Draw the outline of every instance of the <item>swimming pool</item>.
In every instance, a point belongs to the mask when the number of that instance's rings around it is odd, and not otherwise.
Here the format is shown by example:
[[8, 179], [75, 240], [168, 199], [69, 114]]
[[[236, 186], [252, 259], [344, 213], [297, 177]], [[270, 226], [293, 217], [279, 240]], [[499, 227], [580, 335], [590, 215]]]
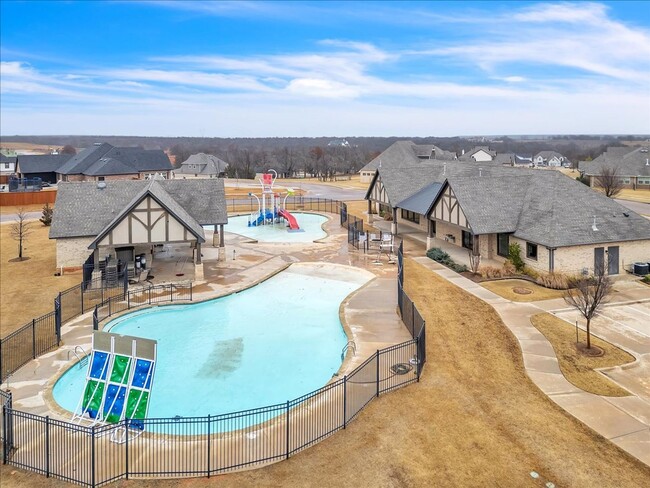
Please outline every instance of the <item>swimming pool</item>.
[[326, 237], [327, 233], [322, 229], [322, 225], [327, 221], [327, 217], [322, 215], [307, 213], [296, 213], [292, 212], [300, 227], [300, 231], [288, 231], [285, 223], [280, 223], [272, 225], [247, 226], [251, 216], [247, 215], [228, 217], [228, 223], [224, 228], [226, 232], [230, 232], [248, 237], [263, 242], [274, 242], [278, 243], [291, 242], [301, 243], [314, 241]]
[[[160, 418], [214, 415], [285, 402], [325, 385], [341, 366], [341, 352], [347, 340], [339, 319], [339, 306], [343, 299], [370, 279], [367, 272], [344, 267], [321, 264], [317, 265], [293, 265], [287, 270], [254, 287], [233, 295], [197, 304], [159, 307], [125, 315], [108, 323], [104, 329], [116, 333], [158, 340], [158, 358], [148, 418]], [[62, 407], [73, 412], [83, 391], [86, 369], [73, 366], [56, 383], [53, 390], [54, 399]]]

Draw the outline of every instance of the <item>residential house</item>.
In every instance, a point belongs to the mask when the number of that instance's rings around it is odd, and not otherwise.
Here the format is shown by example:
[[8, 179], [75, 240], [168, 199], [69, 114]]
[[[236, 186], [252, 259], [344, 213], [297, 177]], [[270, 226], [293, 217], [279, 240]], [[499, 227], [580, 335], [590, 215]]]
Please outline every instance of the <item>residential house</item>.
[[542, 167], [540, 166], [549, 167], [569, 167], [571, 162], [561, 154], [555, 151], [542, 151], [533, 156], [533, 162], [535, 166]]
[[360, 181], [363, 183], [370, 183], [378, 167], [392, 167], [408, 162], [416, 163], [420, 161], [437, 160], [452, 161], [457, 159], [455, 152], [446, 151], [434, 145], [419, 145], [415, 144], [411, 141], [397, 141], [375, 158], [367, 164], [359, 171], [360, 175]]
[[165, 180], [158, 176], [149, 180], [82, 182], [59, 182], [53, 220], [49, 235], [50, 239], [56, 239], [56, 257], [57, 267], [65, 271], [79, 269], [86, 263], [91, 264], [97, 269], [99, 262], [110, 256], [117, 256], [125, 263], [134, 264], [135, 257], [141, 253], [150, 254], [155, 245], [173, 244], [177, 246], [188, 243], [194, 250], [194, 260], [198, 265], [201, 261], [201, 244], [205, 243], [204, 225], [219, 226], [219, 247], [224, 247], [223, 227], [227, 222], [227, 212], [223, 179]]
[[609, 274], [617, 275], [637, 261], [650, 262], [650, 221], [559, 172], [551, 172], [491, 165], [481, 168], [467, 162], [448, 164], [438, 161], [430, 161], [424, 164], [407, 163], [399, 167], [377, 169], [366, 195], [370, 210], [380, 208], [392, 213], [392, 232], [398, 234], [401, 227], [426, 232], [428, 248], [444, 241], [466, 249], [485, 259], [505, 262], [511, 243], [519, 244], [523, 261], [530, 268], [540, 272], [584, 273], [604, 264]]
[[471, 150], [467, 152], [463, 151], [462, 155], [458, 159], [462, 161], [488, 162], [492, 161], [496, 158], [497, 154], [495, 151], [490, 150], [488, 146], [476, 146]]
[[71, 159], [73, 155], [67, 154], [46, 154], [44, 155], [22, 155], [18, 156], [17, 167], [17, 172], [20, 178], [41, 178], [42, 182], [55, 183], [58, 181], [57, 174], [61, 166]]
[[148, 179], [157, 176], [168, 179], [171, 175], [172, 167], [168, 156], [161, 150], [146, 150], [140, 147], [115, 147], [107, 143], [97, 143], [73, 156], [57, 170], [57, 179], [64, 181], [98, 181], [124, 179]]
[[583, 161], [579, 162], [579, 171], [588, 179], [590, 187], [598, 187], [598, 177], [604, 169], [616, 170], [618, 176], [622, 181], [624, 189], [625, 188], [650, 190], [650, 153], [647, 147], [639, 147], [635, 148], [625, 147], [609, 147], [607, 151], [591, 161]]
[[16, 156], [10, 157], [3, 155], [5, 154], [0, 154], [0, 184], [6, 184], [10, 176], [14, 175], [16, 172]]
[[190, 156], [187, 160], [182, 163], [180, 168], [173, 171], [174, 175], [180, 177], [190, 175], [197, 177], [199, 176], [213, 178], [225, 176], [228, 164], [216, 156], [202, 153], [198, 153]]

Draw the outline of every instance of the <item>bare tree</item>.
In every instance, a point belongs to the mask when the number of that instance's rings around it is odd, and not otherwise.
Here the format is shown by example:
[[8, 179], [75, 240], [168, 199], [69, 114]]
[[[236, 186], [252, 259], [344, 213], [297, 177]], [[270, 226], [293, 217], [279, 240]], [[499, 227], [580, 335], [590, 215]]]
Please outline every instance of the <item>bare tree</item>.
[[612, 168], [604, 167], [596, 177], [596, 181], [597, 185], [603, 188], [606, 196], [612, 198], [619, 194], [623, 188], [623, 181], [618, 174], [618, 168]]
[[590, 321], [607, 301], [612, 289], [612, 283], [610, 277], [605, 274], [605, 264], [599, 266], [594, 270], [594, 274], [590, 276], [582, 276], [569, 279], [569, 288], [566, 292], [564, 298], [565, 302], [579, 311], [582, 316], [586, 319], [587, 345], [587, 349], [591, 349], [590, 336]]
[[65, 145], [60, 151], [60, 154], [67, 154], [76, 155], [77, 151], [76, 150], [73, 146], [68, 144], [69, 145]]
[[470, 249], [468, 252], [470, 267], [471, 272], [476, 275], [480, 266], [481, 258], [480, 254], [474, 254], [474, 251]]
[[19, 241], [19, 260], [23, 260], [23, 246], [24, 242], [30, 233], [31, 232], [30, 223], [26, 221], [27, 217], [27, 211], [23, 208], [19, 208], [11, 228], [11, 235], [13, 239]]

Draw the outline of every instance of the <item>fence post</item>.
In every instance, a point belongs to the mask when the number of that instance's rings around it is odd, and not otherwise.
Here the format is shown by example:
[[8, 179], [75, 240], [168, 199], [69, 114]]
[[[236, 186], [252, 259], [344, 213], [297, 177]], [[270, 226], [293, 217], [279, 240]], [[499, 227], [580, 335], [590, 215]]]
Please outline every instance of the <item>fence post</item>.
[[49, 420], [50, 420], [49, 416], [45, 416], [45, 424], [46, 428], [45, 435], [45, 458], [46, 456], [45, 463], [46, 476], [48, 479], [50, 475], [49, 466], [50, 457], [49, 438]]
[[148, 301], [150, 305], [151, 303], [151, 287], [149, 287], [148, 290]]
[[62, 314], [62, 306], [61, 295], [60, 293], [58, 299], [55, 299], [55, 310], [54, 308], [55, 316], [55, 331], [57, 338], [57, 346], [59, 346], [61, 341], [61, 336]]
[[130, 297], [131, 293], [129, 292], [128, 291], [126, 295], [127, 297], [127, 309], [130, 309]]
[[128, 481], [129, 478], [129, 433], [128, 424], [126, 420], [125, 423], [125, 476]]
[[173, 287], [170, 283], [170, 301], [173, 301]]
[[190, 282], [190, 301], [193, 301], [192, 288], [192, 282]]
[[80, 287], [80, 292], [81, 310], [81, 314], [85, 313], [84, 312], [84, 294], [85, 290], [83, 278]]
[[343, 385], [343, 429], [345, 429], [347, 424], [347, 400], [347, 375], [344, 376]]
[[95, 472], [95, 424], [91, 428], [91, 487], [96, 487]]
[[290, 458], [289, 457], [290, 449], [290, 428], [289, 423], [290, 419], [289, 417], [290, 407], [290, 403], [289, 399], [286, 403], [286, 459]]
[[112, 314], [111, 311], [111, 307], [112, 297], [108, 299], [108, 316], [109, 318]]
[[98, 305], [95, 305], [95, 308], [93, 314], [93, 328], [94, 330], [98, 330], [98, 325], [99, 321], [98, 314]]
[[207, 477], [210, 478], [210, 454], [211, 456], [210, 447], [210, 421], [211, 417], [209, 413], [208, 415], [207, 422]]
[[416, 364], [417, 382], [421, 381], [420, 380], [420, 337], [419, 335], [415, 337], [416, 353]]
[[379, 361], [380, 355], [379, 350], [377, 350], [376, 355], [376, 397], [379, 397], [380, 385], [380, 369], [379, 365], [380, 359]]
[[32, 345], [33, 359], [37, 358], [36, 357], [36, 342], [35, 323], [35, 319], [32, 319]]

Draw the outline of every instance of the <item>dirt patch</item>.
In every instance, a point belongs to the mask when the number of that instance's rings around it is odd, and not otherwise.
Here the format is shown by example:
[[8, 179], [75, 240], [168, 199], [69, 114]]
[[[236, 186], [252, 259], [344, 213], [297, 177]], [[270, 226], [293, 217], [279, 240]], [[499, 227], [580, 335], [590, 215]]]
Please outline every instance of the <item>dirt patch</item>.
[[532, 289], [519, 287], [515, 287], [511, 290], [515, 293], [519, 295], [528, 295], [533, 293]]
[[547, 313], [541, 313], [531, 317], [531, 322], [551, 343], [558, 359], [560, 369], [567, 380], [577, 387], [589, 392], [600, 395], [617, 397], [630, 395], [628, 391], [620, 387], [595, 369], [622, 365], [636, 360], [632, 355], [613, 345], [592, 335], [591, 340], [591, 350], [586, 349], [586, 332], [578, 330], [578, 341], [576, 345], [576, 332], [575, 327], [559, 318]]
[[34, 221], [31, 225], [29, 234], [24, 244], [24, 257], [30, 258], [19, 262], [14, 259], [18, 253], [17, 242], [11, 238], [11, 223], [0, 224], [0, 248], [2, 259], [0, 263], [0, 287], [1, 291], [0, 310], [0, 336], [4, 337], [34, 318], [54, 310], [54, 297], [61, 291], [79, 283], [82, 279], [81, 272], [58, 277], [53, 275], [56, 271], [56, 248], [55, 241], [48, 238], [49, 227], [45, 227], [39, 221]]
[[10, 259], [7, 261], [11, 263], [20, 262], [24, 262], [32, 258], [28, 257], [23, 257], [21, 258], [17, 257], [15, 258]]

